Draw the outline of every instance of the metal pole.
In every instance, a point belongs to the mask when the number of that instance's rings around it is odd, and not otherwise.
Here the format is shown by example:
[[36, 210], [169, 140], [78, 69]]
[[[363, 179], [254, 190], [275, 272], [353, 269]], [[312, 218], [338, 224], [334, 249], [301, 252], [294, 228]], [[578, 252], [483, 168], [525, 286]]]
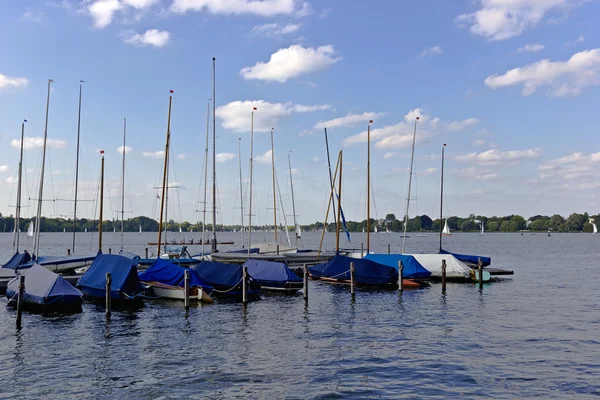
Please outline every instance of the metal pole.
[[[335, 189], [334, 182], [332, 177], [331, 166], [329, 148], [328, 141], [327, 128], [324, 128], [325, 133], [325, 137], [327, 154], [328, 167], [329, 171], [330, 184], [332, 188], [332, 189], [335, 193]], [[337, 226], [337, 217], [335, 212], [333, 214], [334, 218], [334, 222]], [[334, 195], [333, 202], [333, 209], [336, 210], [335, 203], [335, 197]]]
[[274, 165], [275, 160], [274, 155], [274, 127], [271, 130], [271, 144], [272, 172], [273, 196], [273, 201], [274, 223], [274, 239], [277, 244], [278, 241], [278, 235], [277, 216], [276, 193], [275, 169], [275, 163]]
[[339, 246], [341, 218], [341, 212], [342, 190], [342, 172], [343, 154], [340, 149], [339, 156], [339, 166], [338, 199], [337, 221], [336, 226], [336, 252], [339, 253]]
[[148, 249], [146, 246], [145, 251], [145, 258], [148, 259]]
[[355, 264], [356, 263], [352, 262], [350, 264], [350, 272], [351, 290], [351, 296], [354, 297], [355, 293], [355, 282], [354, 278], [355, 270]]
[[403, 264], [401, 260], [399, 260], [398, 263], [398, 289], [400, 294], [404, 293], [403, 292], [403, 282], [404, 278], [403, 273]]
[[79, 161], [80, 151], [80, 131], [82, 96], [82, 86], [83, 80], [80, 80], [79, 96], [78, 117], [77, 135], [76, 154], [76, 161], [75, 182], [74, 205], [73, 225], [72, 242], [72, 249], [74, 255], [75, 253], [76, 230], [77, 224], [76, 225], [77, 218], [77, 210], [78, 188]]
[[25, 286], [25, 276], [21, 275], [19, 279], [18, 295], [17, 300], [17, 316], [16, 323], [17, 329], [21, 329], [21, 325], [23, 306], [24, 301], [23, 298]]
[[21, 140], [20, 151], [20, 157], [18, 175], [17, 198], [16, 214], [15, 219], [15, 236], [13, 242], [13, 253], [19, 252], [19, 246], [20, 236], [19, 232], [20, 222], [21, 200], [22, 192], [22, 166], [23, 160], [24, 138], [24, 127], [26, 120], [22, 124]]
[[367, 145], [368, 149], [367, 168], [367, 224], [366, 251], [368, 255], [370, 251], [370, 126], [371, 120], [368, 126], [368, 136]]
[[483, 288], [483, 266], [481, 258], [478, 258], [478, 269], [479, 285], [479, 289], [482, 290]]
[[125, 168], [126, 146], [126, 118], [124, 118], [124, 127], [123, 140], [122, 163], [122, 174], [121, 197], [121, 251], [123, 251], [124, 245], [124, 201], [125, 179]]
[[413, 171], [414, 155], [416, 136], [417, 123], [420, 117], [416, 117], [416, 120], [414, 126], [413, 141], [412, 143], [411, 160], [409, 176], [408, 193], [406, 205], [406, 209], [404, 227], [404, 233], [402, 250], [402, 254], [406, 253], [405, 252], [406, 237], [408, 221], [409, 208], [411, 191], [412, 177]]
[[442, 260], [442, 293], [445, 294], [446, 292], [446, 268], [447, 268], [446, 264], [446, 260]]
[[242, 300], [243, 304], [247, 304], [247, 267], [245, 266], [243, 266], [243, 273], [242, 292]]
[[211, 253], [217, 253], [216, 225], [216, 154], [216, 99], [215, 101], [216, 95], [215, 89], [216, 85], [216, 59], [217, 58], [213, 57], [213, 93], [212, 95], [213, 107], [212, 111], [213, 115], [213, 122], [212, 153], [212, 201], [213, 199], [212, 209], [213, 213], [212, 218], [212, 222], [213, 228], [212, 230], [213, 236], [211, 244]]
[[303, 275], [303, 296], [305, 301], [308, 301], [308, 268], [307, 264], [304, 264], [303, 269], [304, 274]]
[[162, 237], [163, 221], [164, 211], [165, 195], [167, 179], [168, 156], [170, 137], [170, 124], [171, 118], [172, 96], [173, 90], [171, 90], [169, 98], [168, 115], [168, 121], [166, 137], [165, 153], [164, 162], [163, 178], [162, 187], [161, 204], [160, 213], [158, 234], [157, 253], [157, 258], [160, 258]]
[[105, 151], [101, 150], [101, 171], [100, 194], [100, 200], [99, 223], [99, 245], [98, 252], [102, 253], [103, 226], [103, 207], [104, 195], [103, 197], [104, 191], [104, 152]]
[[249, 219], [248, 230], [249, 228], [248, 235], [248, 258], [250, 258], [251, 250], [251, 244], [252, 222], [252, 210], [253, 178], [253, 131], [254, 111], [257, 109], [254, 106], [251, 115], [251, 123], [250, 146], [250, 155], [249, 176], [250, 174], [249, 181], [250, 188], [249, 197]]
[[208, 157], [209, 135], [209, 122], [210, 104], [207, 104], [206, 137], [205, 153], [204, 172], [204, 189], [203, 212], [203, 217], [202, 240], [202, 255], [205, 256], [205, 248], [204, 248], [206, 240], [205, 238], [206, 228], [206, 219], [207, 197], [207, 183], [208, 171], [207, 173], [208, 165]]
[[243, 191], [242, 172], [241, 151], [241, 147], [240, 143], [242, 138], [238, 138], [238, 154], [239, 172], [240, 194], [240, 206], [241, 220], [242, 242], [242, 246], [243, 248], [245, 242], [244, 233], [244, 224], [243, 201]]
[[388, 242], [387, 249], [387, 254], [391, 254], [391, 248], [389, 243]]
[[291, 194], [292, 200], [292, 208], [293, 214], [294, 226], [296, 241], [296, 249], [298, 246], [298, 226], [296, 218], [295, 205], [294, 193], [293, 186], [293, 182], [291, 164], [291, 150], [288, 154], [289, 173], [290, 175]]
[[189, 296], [190, 288], [189, 284], [190, 276], [190, 272], [187, 268], [184, 272], [184, 305], [186, 310], [190, 309], [189, 308]]
[[440, 211], [440, 223], [439, 244], [439, 252], [443, 251], [442, 250], [443, 222], [443, 189], [444, 167], [444, 156], [445, 148], [446, 144], [444, 144], [442, 148], [442, 153], [441, 174], [441, 184]]
[[106, 317], [109, 318], [111, 314], [111, 288], [112, 280], [111, 273], [107, 272], [106, 274], [105, 293], [105, 309]]

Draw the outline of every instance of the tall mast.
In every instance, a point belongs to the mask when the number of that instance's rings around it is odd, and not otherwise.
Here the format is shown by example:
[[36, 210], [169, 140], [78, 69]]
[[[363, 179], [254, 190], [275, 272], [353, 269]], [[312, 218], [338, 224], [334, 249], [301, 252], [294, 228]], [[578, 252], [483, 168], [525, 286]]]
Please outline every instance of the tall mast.
[[276, 192], [275, 170], [274, 157], [274, 127], [271, 130], [271, 146], [272, 170], [273, 192], [273, 199], [274, 221], [274, 239], [277, 244], [278, 238], [277, 230], [278, 232], [277, 221], [277, 215]]
[[253, 181], [253, 134], [254, 112], [258, 109], [254, 106], [251, 115], [251, 124], [250, 147], [250, 153], [249, 176], [250, 174], [249, 181], [250, 188], [249, 195], [249, 221], [248, 228], [249, 226], [248, 239], [248, 258], [250, 258], [251, 250], [251, 244], [252, 222], [252, 199], [253, 187], [252, 189]]
[[[324, 127], [326, 145], [327, 157], [328, 167], [329, 171], [330, 185], [334, 193], [335, 194], [335, 188], [332, 175], [329, 149], [328, 140], [327, 129], [325, 128]], [[335, 205], [335, 195], [332, 197], [334, 213], [333, 211], [334, 221], [334, 222], [337, 226], [337, 216], [335, 210], [336, 210]]]
[[166, 138], [165, 153], [164, 162], [163, 177], [162, 188], [161, 203], [159, 224], [158, 235], [157, 254], [157, 258], [160, 258], [162, 236], [163, 222], [165, 199], [165, 194], [167, 181], [167, 175], [168, 159], [167, 157], [169, 148], [170, 138], [170, 130], [171, 114], [172, 98], [173, 90], [170, 90], [169, 102], [168, 111], [168, 120]]
[[370, 186], [370, 145], [370, 127], [373, 122], [371, 119], [368, 126], [368, 136], [367, 145], [368, 149], [367, 170], [367, 224], [366, 231], [367, 229], [366, 247], [367, 255], [370, 251]]
[[121, 202], [121, 251], [123, 251], [124, 243], [124, 201], [125, 179], [125, 168], [126, 146], [126, 118], [124, 118], [124, 128], [123, 139], [122, 162], [122, 169]]
[[82, 95], [82, 84], [86, 81], [80, 80], [78, 111], [77, 141], [76, 148], [76, 158], [75, 181], [74, 206], [73, 226], [72, 241], [72, 250], [75, 254], [76, 225], [77, 217], [77, 209], [78, 187], [79, 161], [80, 149], [80, 137], [81, 117]]
[[216, 227], [216, 158], [216, 117], [215, 113], [216, 103], [215, 97], [216, 95], [215, 91], [216, 79], [216, 69], [215, 62], [217, 58], [213, 57], [213, 96], [212, 94], [213, 107], [212, 111], [213, 121], [212, 155], [212, 200], [213, 202], [212, 207], [213, 215], [212, 213], [213, 236], [211, 244], [211, 252], [216, 254], [217, 250]]
[[100, 150], [101, 158], [101, 169], [100, 192], [100, 200], [99, 223], [99, 243], [98, 252], [101, 253], [102, 251], [103, 227], [103, 213], [104, 191], [104, 150]]
[[343, 154], [340, 150], [339, 157], [339, 169], [340, 175], [339, 173], [338, 196], [337, 222], [336, 225], [336, 254], [339, 254], [339, 239], [340, 235], [341, 215], [341, 210], [342, 188], [342, 174]]
[[296, 240], [296, 246], [297, 248], [298, 232], [298, 226], [296, 218], [295, 205], [294, 193], [293, 186], [293, 182], [291, 164], [291, 151], [288, 155], [289, 172], [290, 176], [291, 193], [292, 201], [292, 208], [294, 225]]
[[411, 189], [412, 178], [413, 172], [413, 167], [414, 155], [416, 135], [417, 123], [420, 117], [416, 117], [414, 128], [413, 140], [412, 144], [411, 161], [409, 175], [408, 195], [407, 196], [406, 208], [404, 226], [404, 233], [402, 250], [402, 254], [404, 254], [405, 250], [406, 237], [408, 221], [409, 205], [410, 201]]
[[443, 186], [444, 166], [444, 162], [445, 148], [446, 144], [443, 144], [442, 151], [441, 175], [441, 186], [440, 209], [440, 219], [439, 248], [440, 253], [442, 249], [442, 245], [443, 219]]
[[209, 135], [209, 120], [210, 104], [207, 104], [206, 129], [206, 142], [205, 149], [204, 172], [204, 189], [203, 212], [203, 219], [202, 242], [202, 255], [206, 254], [204, 248], [205, 243], [206, 223], [206, 218], [207, 196], [207, 178], [208, 174], [207, 170], [208, 166], [208, 157]]
[[44, 175], [46, 154], [47, 140], [47, 134], [49, 111], [50, 94], [51, 84], [54, 80], [50, 79], [49, 78], [48, 82], [46, 109], [45, 124], [43, 145], [42, 162], [40, 178], [40, 184], [38, 198], [38, 206], [36, 218], [37, 224], [35, 233], [34, 246], [34, 253], [33, 253], [36, 258], [39, 257], [39, 240], [41, 224], [40, 222], [41, 216], [43, 196], [43, 189]]
[[19, 241], [20, 237], [19, 233], [20, 219], [21, 203], [22, 181], [21, 183], [22, 177], [23, 149], [24, 149], [24, 128], [26, 120], [22, 124], [21, 142], [20, 149], [20, 157], [18, 173], [17, 198], [16, 210], [15, 217], [15, 234], [13, 242], [13, 253], [19, 252]]
[[238, 154], [239, 172], [240, 194], [240, 202], [241, 224], [242, 242], [242, 246], [243, 248], [245, 242], [244, 237], [244, 224], [243, 201], [243, 190], [242, 175], [241, 152], [241, 138], [238, 138]]

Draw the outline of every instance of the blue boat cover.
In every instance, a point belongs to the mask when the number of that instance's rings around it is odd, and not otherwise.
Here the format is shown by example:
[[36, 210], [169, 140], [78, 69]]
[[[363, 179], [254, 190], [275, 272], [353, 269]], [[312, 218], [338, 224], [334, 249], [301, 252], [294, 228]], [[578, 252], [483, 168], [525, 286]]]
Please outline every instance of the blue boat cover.
[[[218, 290], [228, 290], [239, 284], [240, 288], [243, 275], [243, 269], [241, 265], [214, 262], [210, 261], [204, 261], [193, 267], [193, 268], [204, 281]], [[260, 286], [249, 273], [250, 290], [256, 290], [260, 289]]]
[[[235, 249], [237, 250], [232, 250], [226, 252], [228, 253], [233, 253], [246, 254], [248, 253], [248, 249]], [[250, 254], [258, 254], [260, 250], [259, 248], [250, 248]]]
[[123, 256], [114, 254], [105, 254], [99, 253], [90, 267], [78, 281], [78, 286], [84, 289], [91, 289], [91, 292], [96, 291], [102, 291], [102, 298], [105, 289], [106, 281], [106, 273], [110, 271], [112, 280], [111, 285], [111, 296], [114, 298], [120, 298], [122, 292], [132, 297], [144, 291], [140, 283], [137, 272], [135, 261]]
[[460, 261], [471, 264], [477, 265], [478, 263], [479, 258], [481, 258], [482, 263], [483, 267], [491, 265], [491, 259], [490, 257], [486, 257], [474, 255], [469, 255], [453, 253], [442, 249], [439, 253], [442, 254], [450, 254]]
[[330, 278], [345, 281], [350, 281], [350, 263], [354, 261], [355, 267], [355, 282], [359, 284], [374, 285], [397, 284], [398, 278], [398, 273], [396, 269], [364, 258], [359, 259], [343, 256], [338, 254], [328, 261], [327, 263], [319, 264], [309, 268], [310, 274], [314, 277]]
[[292, 282], [303, 282], [303, 280], [287, 267], [286, 263], [250, 259], [242, 265], [247, 267], [248, 273], [256, 280], [260, 283], [263, 282], [277, 282], [281, 283]]
[[[70, 284], [62, 277], [38, 264], [35, 264], [30, 268], [22, 273], [25, 274], [25, 281], [24, 302], [33, 304], [48, 306], [59, 303], [64, 306], [81, 306], [83, 293]], [[17, 276], [8, 283], [6, 295], [10, 300], [18, 292], [20, 278]]]
[[118, 254], [125, 257], [129, 258], [133, 260], [139, 260], [141, 257], [135, 253], [123, 251], [120, 251]]
[[212, 287], [203, 281], [201, 277], [192, 269], [185, 268], [170, 262], [164, 259], [157, 259], [147, 270], [139, 275], [139, 279], [144, 282], [158, 282], [169, 285], [174, 286], [184, 287], [184, 275], [186, 270], [189, 270], [190, 274], [190, 278], [189, 287], [202, 287], [208, 291], [212, 290]]
[[378, 263], [392, 267], [398, 270], [398, 262], [402, 260], [403, 268], [403, 276], [407, 279], [422, 279], [431, 277], [431, 273], [426, 269], [411, 255], [391, 254], [375, 254], [369, 253], [364, 258], [374, 261]]
[[2, 268], [15, 269], [24, 264], [30, 263], [31, 259], [31, 258], [30, 254], [26, 252], [20, 253], [16, 252], [13, 256], [9, 261], [2, 266]]

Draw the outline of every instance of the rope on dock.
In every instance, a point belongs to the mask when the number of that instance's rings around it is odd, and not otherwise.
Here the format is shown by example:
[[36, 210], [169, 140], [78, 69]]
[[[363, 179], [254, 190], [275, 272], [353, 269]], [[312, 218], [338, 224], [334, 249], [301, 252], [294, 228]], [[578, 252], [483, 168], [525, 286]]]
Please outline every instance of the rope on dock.
[[243, 276], [234, 286], [227, 290], [223, 291], [218, 290], [214, 288], [213, 287], [213, 291], [217, 292], [218, 293], [227, 293], [231, 291], [237, 287], [243, 280]]
[[351, 270], [347, 270], [347, 271], [341, 273], [333, 276], [327, 278], [336, 278], [340, 276], [344, 275], [351, 272]]

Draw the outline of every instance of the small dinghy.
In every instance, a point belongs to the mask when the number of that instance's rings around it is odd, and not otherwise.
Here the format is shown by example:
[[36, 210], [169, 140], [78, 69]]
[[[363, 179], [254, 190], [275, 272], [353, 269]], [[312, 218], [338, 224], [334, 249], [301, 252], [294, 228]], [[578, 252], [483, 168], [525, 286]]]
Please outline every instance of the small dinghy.
[[[238, 300], [242, 299], [243, 289], [242, 285], [243, 273], [243, 267], [238, 265], [208, 261], [204, 261], [193, 268], [204, 282], [213, 287], [212, 295], [224, 298], [232, 298]], [[248, 275], [247, 295], [249, 300], [258, 299], [260, 292], [260, 286], [249, 273]]]
[[103, 254], [99, 253], [90, 267], [80, 279], [77, 284], [85, 296], [97, 299], [104, 299], [106, 296], [106, 273], [111, 273], [111, 285], [110, 289], [111, 297], [114, 301], [129, 301], [139, 299], [139, 296], [143, 294], [144, 290], [139, 280], [135, 261], [128, 257], [114, 254]]
[[374, 254], [370, 253], [363, 258], [394, 268], [397, 272], [399, 261], [402, 261], [403, 269], [403, 288], [417, 288], [428, 284], [416, 282], [419, 280], [430, 279], [431, 273], [420, 264], [413, 256], [397, 254]]
[[182, 267], [163, 259], [157, 259], [153, 265], [144, 272], [139, 275], [140, 281], [151, 288], [152, 295], [164, 298], [180, 300], [184, 300], [185, 296], [185, 281], [185, 272], [189, 270], [189, 299], [198, 301], [211, 303], [213, 302], [210, 293], [213, 288], [202, 280], [202, 279], [194, 270]]
[[398, 281], [398, 273], [396, 269], [364, 258], [360, 259], [339, 255], [337, 255], [326, 263], [316, 265], [308, 269], [311, 279], [334, 283], [351, 284], [351, 277], [350, 270], [352, 261], [355, 267], [354, 280], [355, 285], [386, 287], [392, 288], [397, 287]]
[[[472, 269], [463, 262], [459, 260], [451, 254], [412, 254], [413, 257], [426, 269], [431, 272], [431, 278], [439, 280], [442, 276], [442, 264], [444, 260], [446, 263], [446, 279], [449, 281], [464, 282], [475, 282], [479, 281], [477, 272]], [[490, 272], [483, 270], [483, 281], [485, 282], [490, 280]]]
[[20, 266], [28, 263], [31, 261], [31, 257], [29, 253], [25, 251], [26, 252], [20, 253], [18, 252], [13, 255], [10, 260], [5, 263], [2, 267], [2, 268], [15, 270], [20, 268]]
[[247, 267], [247, 271], [258, 284], [260, 284], [262, 290], [268, 290], [292, 292], [296, 292], [303, 288], [303, 280], [287, 267], [285, 263], [260, 260], [253, 259], [249, 259], [242, 265]]
[[[32, 267], [21, 272], [25, 277], [24, 299], [24, 304], [27, 308], [40, 310], [57, 311], [76, 311], [81, 309], [83, 293], [71, 285], [62, 277], [38, 264], [34, 264]], [[16, 304], [20, 281], [20, 277], [17, 276], [8, 283], [6, 295], [9, 300], [9, 304]]]

